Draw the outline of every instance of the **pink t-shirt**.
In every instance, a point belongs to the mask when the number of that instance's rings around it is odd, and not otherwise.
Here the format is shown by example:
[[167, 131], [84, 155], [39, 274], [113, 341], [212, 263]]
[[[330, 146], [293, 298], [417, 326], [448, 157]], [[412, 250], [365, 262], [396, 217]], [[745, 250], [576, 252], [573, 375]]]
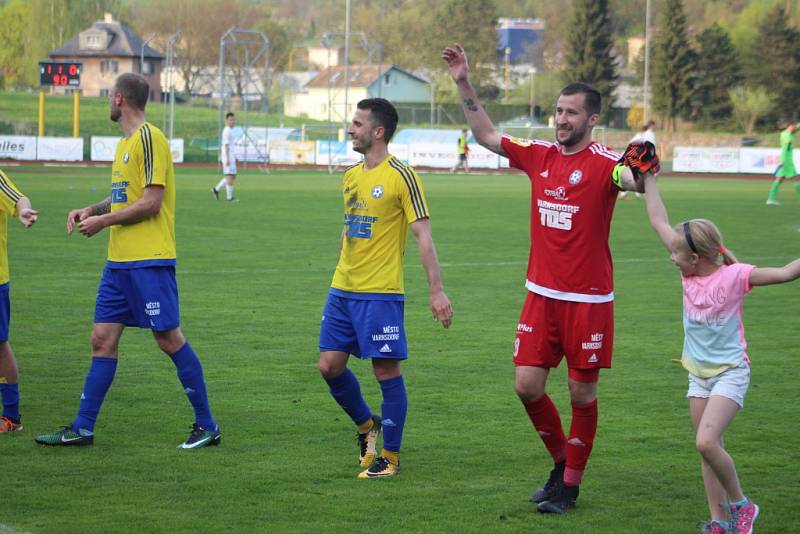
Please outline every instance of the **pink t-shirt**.
[[707, 276], [682, 276], [683, 290], [683, 318], [685, 337], [681, 364], [691, 373], [702, 378], [713, 377], [727, 369], [740, 365], [743, 360], [748, 360], [742, 315], [742, 303], [745, 296], [751, 289], [749, 278], [755, 265], [737, 263], [730, 265], [722, 265], [713, 273]]

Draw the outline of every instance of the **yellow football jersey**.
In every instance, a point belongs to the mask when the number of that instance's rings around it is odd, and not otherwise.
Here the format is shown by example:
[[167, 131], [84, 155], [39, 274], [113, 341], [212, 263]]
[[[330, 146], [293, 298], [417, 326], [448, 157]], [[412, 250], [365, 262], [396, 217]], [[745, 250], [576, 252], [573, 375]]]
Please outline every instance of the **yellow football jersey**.
[[0, 284], [8, 283], [10, 278], [9, 271], [7, 247], [7, 215], [17, 216], [17, 210], [16, 204], [24, 195], [20, 192], [6, 174], [0, 170]]
[[406, 242], [408, 224], [428, 216], [428, 209], [422, 185], [416, 173], [409, 167], [391, 155], [373, 169], [365, 170], [363, 162], [348, 168], [343, 178], [344, 218], [345, 227], [341, 253], [332, 282], [332, 287], [338, 290], [357, 293], [403, 293], [403, 259]]
[[147, 186], [156, 185], [164, 187], [161, 209], [158, 214], [134, 224], [111, 226], [108, 250], [108, 261], [128, 264], [120, 267], [175, 264], [176, 246], [174, 226], [175, 204], [175, 191], [174, 170], [168, 141], [162, 132], [150, 123], [144, 122], [130, 138], [123, 138], [117, 146], [112, 171], [111, 196], [111, 212], [117, 211], [133, 203], [142, 197]]

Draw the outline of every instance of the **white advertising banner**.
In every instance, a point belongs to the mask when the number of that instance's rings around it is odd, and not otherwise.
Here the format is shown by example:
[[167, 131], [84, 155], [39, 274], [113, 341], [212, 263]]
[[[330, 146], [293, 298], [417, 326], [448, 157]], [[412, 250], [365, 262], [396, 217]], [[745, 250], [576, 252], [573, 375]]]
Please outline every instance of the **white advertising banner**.
[[316, 152], [316, 142], [312, 141], [289, 141], [284, 140], [280, 141], [271, 141], [269, 147], [269, 162], [272, 164], [314, 164]]
[[50, 137], [38, 137], [37, 142], [37, 160], [54, 161], [83, 161], [83, 153], [84, 141], [82, 137], [74, 138]]
[[170, 147], [173, 163], [182, 163], [184, 159], [184, 139], [180, 138], [173, 138], [170, 142]]
[[390, 142], [388, 146], [389, 153], [399, 160], [406, 164], [409, 164], [409, 148], [408, 144], [402, 143], [404, 144]]
[[0, 159], [31, 160], [36, 160], [36, 146], [37, 138], [32, 136], [22, 136], [0, 135]]
[[352, 142], [320, 140], [316, 142], [316, 165], [351, 165], [360, 162], [363, 156], [352, 149]]
[[673, 171], [678, 172], [739, 173], [740, 148], [736, 147], [715, 148], [707, 147], [685, 147], [679, 146], [674, 149], [673, 162]]
[[[98, 136], [91, 136], [91, 144], [90, 157], [92, 161], [98, 161], [113, 162], [117, 145], [121, 139], [120, 137]], [[184, 154], [184, 140], [181, 138], [175, 138], [170, 142], [170, 147], [173, 163], [179, 163], [183, 162]]]
[[[779, 164], [780, 149], [776, 148], [740, 148], [740, 172], [745, 173], [772, 174], [775, 172]], [[800, 150], [793, 150], [793, 158], [796, 168], [800, 167]]]
[[90, 151], [90, 157], [92, 161], [99, 161], [112, 162], [114, 158], [117, 144], [118, 144], [121, 138], [120, 137], [98, 136], [92, 136], [90, 142], [91, 142]]
[[[437, 144], [426, 143], [422, 144], [409, 144], [409, 165], [416, 167], [452, 168], [459, 159], [452, 144]], [[468, 159], [470, 167], [479, 168], [487, 168], [494, 169], [498, 168], [498, 159], [497, 155], [478, 145], [471, 147]]]

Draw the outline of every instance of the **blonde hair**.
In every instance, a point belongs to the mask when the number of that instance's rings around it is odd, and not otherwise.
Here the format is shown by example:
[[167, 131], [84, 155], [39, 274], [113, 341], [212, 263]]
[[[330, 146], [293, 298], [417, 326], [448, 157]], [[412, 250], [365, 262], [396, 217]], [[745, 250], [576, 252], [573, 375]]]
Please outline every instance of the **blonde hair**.
[[735, 255], [724, 247], [721, 233], [714, 223], [706, 219], [691, 219], [675, 226], [674, 229], [683, 237], [686, 244], [686, 249], [696, 254], [700, 257], [716, 263], [720, 255], [724, 264], [729, 265], [737, 262]]

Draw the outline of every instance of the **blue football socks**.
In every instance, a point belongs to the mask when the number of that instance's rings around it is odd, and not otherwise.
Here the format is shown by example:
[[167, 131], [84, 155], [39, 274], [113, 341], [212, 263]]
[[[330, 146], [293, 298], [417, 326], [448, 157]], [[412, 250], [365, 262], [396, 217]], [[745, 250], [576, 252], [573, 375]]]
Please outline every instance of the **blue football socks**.
[[382, 413], [383, 448], [389, 451], [395, 452], [399, 452], [401, 446], [403, 430], [407, 412], [408, 402], [403, 377], [400, 376], [379, 382], [383, 394]]
[[101, 407], [107, 392], [113, 381], [117, 366], [117, 358], [93, 356], [90, 369], [87, 375], [84, 388], [81, 397], [78, 415], [71, 425], [73, 430], [78, 431], [82, 429], [92, 432]]
[[346, 368], [342, 374], [332, 379], [325, 378], [332, 396], [343, 409], [350, 417], [357, 426], [362, 424], [369, 420], [371, 416], [371, 412], [362, 395], [357, 377], [350, 370]]
[[2, 416], [15, 420], [20, 420], [19, 405], [19, 384], [0, 384], [0, 395], [2, 398], [3, 411]]
[[178, 351], [171, 356], [177, 371], [177, 375], [194, 410], [197, 425], [207, 430], [217, 430], [217, 425], [212, 416], [208, 399], [202, 366], [191, 346], [186, 342]]

